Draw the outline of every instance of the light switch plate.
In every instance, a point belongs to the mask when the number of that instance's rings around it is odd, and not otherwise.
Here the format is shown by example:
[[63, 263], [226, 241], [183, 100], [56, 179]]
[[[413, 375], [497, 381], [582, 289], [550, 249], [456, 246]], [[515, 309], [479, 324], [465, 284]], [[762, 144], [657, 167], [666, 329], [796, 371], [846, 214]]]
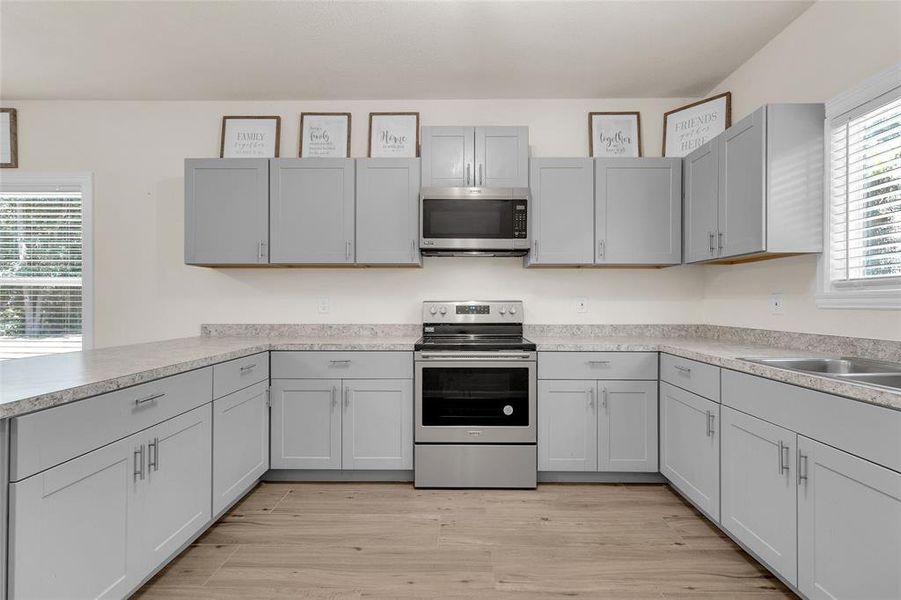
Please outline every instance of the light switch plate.
[[577, 298], [576, 301], [576, 313], [588, 313], [588, 306], [587, 302], [588, 302], [586, 298]]
[[328, 313], [330, 309], [329, 302], [329, 298], [325, 297], [323, 298], [319, 298], [318, 303], [318, 312], [322, 314]]
[[770, 300], [770, 313], [774, 315], [779, 315], [784, 314], [784, 299], [783, 294], [779, 292], [771, 293]]

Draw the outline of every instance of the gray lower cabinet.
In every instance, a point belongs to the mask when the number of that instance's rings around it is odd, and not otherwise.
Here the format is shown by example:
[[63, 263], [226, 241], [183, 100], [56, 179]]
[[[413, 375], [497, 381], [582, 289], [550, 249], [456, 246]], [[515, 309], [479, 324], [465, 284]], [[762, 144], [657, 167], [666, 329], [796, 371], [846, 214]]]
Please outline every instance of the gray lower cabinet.
[[656, 472], [658, 463], [657, 422], [658, 418], [657, 381], [540, 380], [538, 386], [538, 444], [539, 471]]
[[278, 469], [412, 470], [413, 439], [413, 385], [410, 379], [278, 379], [272, 381], [271, 442], [271, 468]]
[[526, 265], [577, 265], [594, 264], [594, 164], [592, 159], [572, 158], [535, 158], [530, 161], [530, 202], [529, 213], [532, 248], [526, 259]]
[[796, 467], [797, 435], [793, 432], [723, 405], [721, 415], [722, 428], [721, 473], [721, 525], [781, 576], [793, 585], [797, 585], [797, 480]]
[[269, 223], [269, 159], [185, 159], [185, 263], [200, 265], [252, 265], [268, 263]]
[[206, 525], [210, 519], [211, 443], [211, 407], [207, 404], [155, 426], [10, 485], [10, 518], [9, 589], [11, 598], [122, 598]]
[[270, 159], [270, 264], [349, 264], [354, 262], [355, 225], [354, 220], [354, 160], [339, 158]]
[[798, 588], [810, 600], [830, 599], [878, 599], [901, 598], [901, 474], [821, 443], [798, 435]]
[[682, 161], [678, 158], [613, 158], [609, 159], [596, 159], [595, 192], [596, 197], [595, 214], [595, 262], [599, 264], [621, 265], [632, 264], [663, 265], [680, 264], [682, 257], [681, 225], [682, 221]]
[[687, 262], [714, 261], [725, 262], [822, 251], [822, 198], [823, 194], [824, 108], [822, 104], [769, 104], [761, 107], [685, 157], [685, 213], [684, 231]]
[[422, 187], [454, 187], [467, 186], [490, 187], [529, 187], [529, 145], [527, 127], [460, 127], [430, 126], [422, 128]]
[[364, 264], [407, 264], [418, 265], [422, 263], [419, 248], [419, 216], [420, 160], [413, 158], [370, 158], [356, 160], [356, 262]]
[[719, 425], [720, 405], [716, 403], [661, 381], [660, 386], [660, 472], [684, 495], [713, 520], [718, 521], [720, 514], [720, 440]]
[[271, 469], [341, 469], [341, 409], [339, 405], [342, 388], [341, 379], [274, 379], [271, 383]]
[[216, 516], [245, 494], [269, 468], [269, 430], [268, 379], [217, 399], [213, 402], [213, 457], [212, 512]]

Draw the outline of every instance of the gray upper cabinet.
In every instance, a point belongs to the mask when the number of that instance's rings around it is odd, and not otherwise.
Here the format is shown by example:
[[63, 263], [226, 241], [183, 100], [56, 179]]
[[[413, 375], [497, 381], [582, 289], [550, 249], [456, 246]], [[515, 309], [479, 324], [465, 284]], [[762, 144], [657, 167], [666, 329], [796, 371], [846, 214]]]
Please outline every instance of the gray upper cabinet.
[[473, 185], [473, 170], [475, 146], [475, 133], [473, 127], [454, 127], [438, 126], [436, 127], [422, 127], [421, 153], [422, 157], [422, 185], [433, 187], [455, 187]]
[[339, 158], [303, 158], [299, 159], [270, 159], [270, 264], [345, 264], [354, 263], [354, 160]]
[[531, 206], [529, 212], [532, 246], [530, 254], [526, 258], [526, 265], [580, 265], [593, 263], [594, 233], [594, 167], [592, 159], [582, 158], [536, 158], [531, 160], [530, 169]]
[[371, 158], [356, 160], [356, 262], [364, 264], [421, 264], [418, 239], [419, 231], [418, 215], [420, 182], [420, 160], [413, 158]]
[[822, 252], [822, 221], [824, 126], [824, 108], [822, 104], [773, 104], [763, 106], [684, 158], [686, 262], [711, 261], [729, 263], [803, 253]]
[[451, 187], [468, 186], [491, 187], [528, 187], [529, 153], [527, 127], [456, 127], [435, 126], [422, 128], [422, 187]]
[[528, 187], [529, 148], [528, 127], [476, 127], [475, 132], [475, 185], [482, 187]]
[[721, 140], [715, 139], [704, 144], [685, 158], [683, 163], [684, 179], [684, 215], [685, 262], [690, 263], [707, 260], [716, 256], [716, 235], [718, 215], [718, 200], [719, 156], [718, 147]]
[[595, 193], [596, 197], [595, 218], [595, 262], [599, 264], [624, 265], [665, 265], [681, 263], [681, 226], [682, 164], [679, 158], [617, 158], [596, 160]]
[[185, 263], [200, 265], [252, 265], [268, 263], [269, 222], [269, 159], [185, 159]]

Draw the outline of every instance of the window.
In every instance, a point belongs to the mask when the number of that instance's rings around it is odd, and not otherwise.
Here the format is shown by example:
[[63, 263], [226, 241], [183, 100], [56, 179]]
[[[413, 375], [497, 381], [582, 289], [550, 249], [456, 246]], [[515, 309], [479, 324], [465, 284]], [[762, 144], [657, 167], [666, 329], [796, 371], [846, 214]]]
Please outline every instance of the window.
[[826, 249], [822, 261], [819, 305], [828, 307], [901, 308], [901, 67], [896, 67], [826, 104], [827, 170]]
[[39, 177], [16, 174], [3, 174], [0, 178], [0, 360], [79, 350], [90, 345], [90, 272], [90, 228], [85, 225], [89, 223], [91, 186], [89, 177], [78, 176], [58, 177]]

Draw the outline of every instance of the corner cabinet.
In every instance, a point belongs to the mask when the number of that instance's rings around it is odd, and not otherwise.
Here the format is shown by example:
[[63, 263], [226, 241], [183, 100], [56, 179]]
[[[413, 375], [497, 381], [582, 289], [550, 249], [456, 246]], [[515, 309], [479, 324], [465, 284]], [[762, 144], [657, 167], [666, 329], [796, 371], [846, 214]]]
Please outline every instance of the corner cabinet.
[[489, 187], [528, 187], [529, 151], [528, 127], [455, 127], [433, 126], [422, 128], [422, 187], [461, 187], [466, 186]]
[[356, 160], [356, 262], [367, 264], [420, 265], [419, 232], [420, 159], [412, 158], [371, 158]]
[[614, 265], [672, 265], [681, 263], [682, 249], [681, 228], [682, 212], [682, 160], [672, 158], [617, 158], [596, 160], [595, 191], [595, 224], [596, 246], [595, 263]]
[[685, 157], [685, 214], [686, 262], [742, 262], [779, 256], [822, 251], [822, 217], [824, 126], [824, 106], [820, 104], [772, 104], [761, 107]]
[[269, 224], [269, 159], [185, 159], [185, 263], [191, 265], [230, 266], [268, 264]]
[[307, 158], [303, 159], [270, 159], [270, 264], [351, 264], [355, 262], [354, 255], [354, 160], [339, 158]]

